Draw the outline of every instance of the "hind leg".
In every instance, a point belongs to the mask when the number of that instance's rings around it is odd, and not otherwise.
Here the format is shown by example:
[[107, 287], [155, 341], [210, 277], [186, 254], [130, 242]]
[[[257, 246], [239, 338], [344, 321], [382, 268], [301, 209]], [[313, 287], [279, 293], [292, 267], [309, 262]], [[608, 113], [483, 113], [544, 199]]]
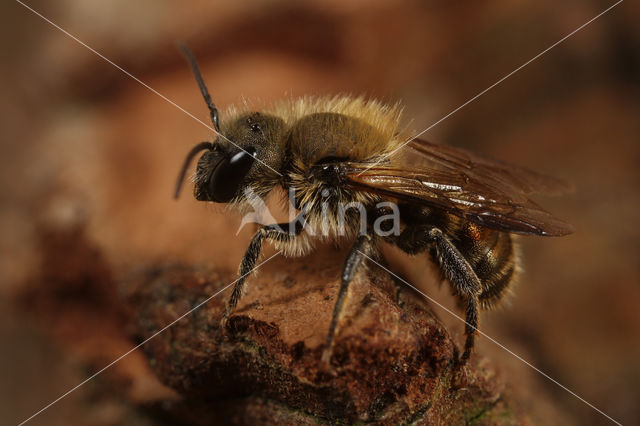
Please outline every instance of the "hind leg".
[[450, 282], [457, 296], [461, 298], [465, 304], [465, 331], [466, 337], [464, 349], [460, 361], [463, 365], [468, 359], [474, 346], [474, 339], [478, 324], [478, 297], [482, 289], [480, 281], [470, 264], [445, 234], [440, 229], [433, 227], [418, 226], [414, 227], [407, 227], [394, 242], [402, 250], [410, 254], [416, 254], [432, 247], [435, 251], [435, 259], [444, 275]]
[[456, 294], [463, 299], [466, 305], [465, 320], [465, 330], [466, 338], [464, 350], [460, 360], [463, 365], [469, 357], [474, 346], [474, 339], [478, 324], [478, 296], [482, 289], [480, 280], [469, 263], [450, 240], [438, 228], [432, 228], [429, 232], [429, 238], [434, 245], [438, 262], [446, 277], [452, 285]]

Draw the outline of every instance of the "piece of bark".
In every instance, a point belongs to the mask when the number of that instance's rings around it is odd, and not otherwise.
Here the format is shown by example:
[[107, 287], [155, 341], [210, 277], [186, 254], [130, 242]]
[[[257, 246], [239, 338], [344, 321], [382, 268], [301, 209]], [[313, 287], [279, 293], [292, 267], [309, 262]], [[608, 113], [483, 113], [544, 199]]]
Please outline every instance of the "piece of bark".
[[[335, 252], [322, 252], [299, 260], [276, 258], [260, 268], [257, 274], [250, 277], [246, 294], [230, 318], [224, 330], [220, 329], [220, 319], [231, 289], [214, 298], [144, 345], [144, 350], [161, 381], [179, 392], [195, 412], [208, 412], [222, 401], [236, 401], [237, 410], [227, 408], [225, 419], [218, 416], [196, 419], [197, 423], [243, 423], [291, 415], [289, 422], [343, 421], [348, 422], [360, 421], [453, 424], [477, 422], [510, 424], [521, 422], [492, 369], [473, 361], [463, 369], [455, 369], [455, 343], [421, 296], [406, 288], [399, 288], [385, 272], [371, 263], [359, 273], [351, 287], [337, 335], [330, 368], [324, 369], [320, 359], [338, 289], [342, 255]], [[218, 273], [187, 265], [161, 265], [134, 275], [125, 285], [133, 320], [141, 339], [147, 338], [236, 279], [233, 273]], [[248, 397], [271, 404], [261, 412], [260, 403], [247, 412], [239, 402]]]
[[[220, 329], [221, 314], [231, 292], [228, 288], [118, 362], [100, 377], [101, 395], [113, 394], [119, 404], [130, 404], [132, 415], [143, 416], [152, 423], [208, 425], [213, 424], [269, 424], [372, 421], [379, 423], [459, 424], [463, 423], [506, 424], [521, 423], [522, 418], [492, 369], [475, 358], [463, 370], [454, 369], [455, 343], [422, 297], [408, 288], [397, 286], [382, 269], [369, 262], [352, 283], [337, 336], [330, 369], [324, 369], [320, 359], [336, 297], [344, 253], [320, 250], [305, 259], [274, 258], [249, 278], [247, 291], [224, 330]], [[39, 275], [21, 293], [22, 306], [37, 314], [49, 335], [95, 372], [233, 282], [236, 274], [187, 265], [160, 263], [132, 271], [115, 273], [99, 247], [88, 239], [81, 224], [65, 227], [41, 226], [39, 235], [42, 260]], [[114, 278], [125, 274], [126, 280]]]

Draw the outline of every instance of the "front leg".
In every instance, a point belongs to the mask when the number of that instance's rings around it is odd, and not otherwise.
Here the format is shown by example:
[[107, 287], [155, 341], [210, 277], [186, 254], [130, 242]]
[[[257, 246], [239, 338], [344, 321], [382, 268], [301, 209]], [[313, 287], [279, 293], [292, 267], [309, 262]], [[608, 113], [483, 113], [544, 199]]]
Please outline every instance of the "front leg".
[[240, 277], [236, 283], [222, 319], [222, 328], [223, 328], [232, 312], [237, 305], [244, 293], [246, 280], [253, 269], [259, 257], [264, 239], [270, 239], [278, 241], [289, 241], [293, 239], [303, 231], [306, 221], [303, 216], [299, 215], [292, 223], [275, 224], [264, 226], [259, 229], [252, 239], [241, 262], [239, 274]]
[[341, 279], [341, 283], [335, 305], [324, 350], [321, 359], [324, 364], [328, 365], [331, 357], [336, 329], [342, 314], [344, 304], [349, 286], [365, 256], [371, 246], [372, 239], [370, 235], [360, 235], [351, 249], [348, 255], [343, 268]]

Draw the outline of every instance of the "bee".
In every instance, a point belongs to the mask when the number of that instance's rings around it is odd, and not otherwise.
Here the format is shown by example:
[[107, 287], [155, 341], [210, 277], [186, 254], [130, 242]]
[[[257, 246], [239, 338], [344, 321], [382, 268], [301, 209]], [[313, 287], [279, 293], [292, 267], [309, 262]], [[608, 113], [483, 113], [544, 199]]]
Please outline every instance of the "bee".
[[[462, 366], [472, 353], [480, 308], [489, 309], [501, 301], [517, 277], [520, 266], [514, 234], [560, 236], [573, 232], [573, 227], [544, 210], [528, 198], [531, 193], [558, 194], [571, 190], [565, 182], [517, 166], [481, 157], [462, 149], [414, 139], [407, 143], [399, 129], [400, 109], [369, 100], [344, 96], [290, 100], [261, 111], [234, 111], [222, 121], [205, 85], [193, 55], [182, 47], [208, 107], [217, 136], [215, 142], [201, 142], [188, 153], [178, 178], [175, 194], [177, 199], [191, 160], [202, 151], [194, 177], [194, 196], [201, 201], [229, 204], [241, 211], [246, 210], [253, 197], [264, 197], [278, 186], [294, 196], [290, 200], [300, 214], [292, 223], [262, 225], [252, 239], [241, 262], [239, 276], [223, 316], [223, 324], [228, 319], [244, 292], [248, 275], [255, 267], [264, 241], [269, 240], [287, 256], [300, 256], [309, 252], [318, 239], [347, 242], [352, 245], [345, 262], [322, 358], [328, 364], [350, 283], [366, 257], [381, 258], [380, 244], [388, 243], [411, 255], [429, 253], [465, 310], [465, 344], [459, 361]], [[395, 232], [373, 232], [373, 223], [389, 214], [389, 207], [377, 207], [384, 201], [390, 202], [399, 214], [400, 228]], [[365, 226], [360, 226], [356, 212], [340, 217], [337, 206], [351, 203], [364, 206], [367, 216]], [[306, 232], [319, 226], [326, 230], [320, 238]], [[342, 218], [347, 232], [337, 232]]]

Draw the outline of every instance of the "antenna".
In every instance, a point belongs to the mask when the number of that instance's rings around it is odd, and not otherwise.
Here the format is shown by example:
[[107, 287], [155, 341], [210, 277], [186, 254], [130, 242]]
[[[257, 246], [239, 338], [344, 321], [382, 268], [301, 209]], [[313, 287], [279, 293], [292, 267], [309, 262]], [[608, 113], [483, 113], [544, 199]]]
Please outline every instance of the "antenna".
[[188, 168], [190, 163], [195, 155], [199, 152], [206, 149], [210, 149], [210, 150], [214, 148], [213, 144], [209, 142], [201, 142], [190, 150], [186, 157], [181, 170], [179, 174], [174, 194], [174, 198], [177, 199], [179, 196], [184, 179]]
[[185, 44], [181, 42], [178, 42], [178, 46], [185, 56], [194, 74], [205, 101], [210, 111], [210, 116], [216, 131], [220, 132], [218, 116], [218, 111], [212, 100], [201, 74], [196, 60], [193, 54]]

